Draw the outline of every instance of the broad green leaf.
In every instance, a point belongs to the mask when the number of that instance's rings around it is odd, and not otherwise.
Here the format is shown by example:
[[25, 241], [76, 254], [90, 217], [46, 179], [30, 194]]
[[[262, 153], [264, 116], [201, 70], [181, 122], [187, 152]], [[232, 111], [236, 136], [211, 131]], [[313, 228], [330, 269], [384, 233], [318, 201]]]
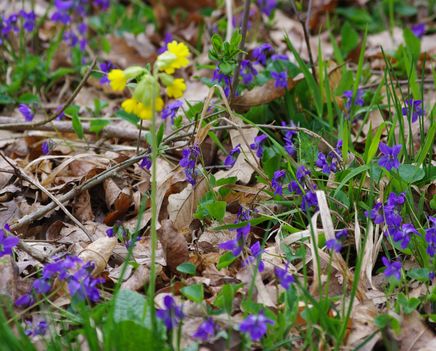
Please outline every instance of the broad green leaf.
[[90, 123], [90, 131], [97, 134], [103, 130], [106, 126], [110, 124], [110, 120], [104, 119], [92, 119]]
[[360, 40], [360, 36], [359, 35], [350, 24], [349, 22], [345, 22], [341, 29], [341, 45], [342, 51], [345, 57], [354, 49], [358, 46]]
[[425, 174], [425, 170], [421, 168], [414, 165], [408, 164], [401, 164], [398, 170], [399, 172], [400, 177], [406, 182], [410, 184], [411, 184], [420, 180], [424, 178]]
[[219, 221], [223, 220], [225, 213], [227, 202], [225, 201], [212, 201], [214, 202], [207, 203], [206, 206], [205, 206], [210, 216], [211, 216]]
[[193, 263], [189, 262], [184, 262], [176, 267], [176, 270], [182, 273], [183, 273], [191, 275], [195, 275], [196, 273], [196, 267]]
[[231, 252], [226, 252], [221, 256], [217, 265], [217, 267], [220, 271], [220, 269], [228, 267], [231, 264], [237, 259]]
[[77, 136], [81, 139], [83, 139], [84, 135], [83, 127], [80, 121], [80, 119], [77, 113], [74, 113], [72, 116], [72, 125], [75, 132]]
[[180, 290], [183, 295], [192, 301], [197, 303], [201, 303], [204, 299], [204, 289], [202, 284], [195, 284], [184, 287]]

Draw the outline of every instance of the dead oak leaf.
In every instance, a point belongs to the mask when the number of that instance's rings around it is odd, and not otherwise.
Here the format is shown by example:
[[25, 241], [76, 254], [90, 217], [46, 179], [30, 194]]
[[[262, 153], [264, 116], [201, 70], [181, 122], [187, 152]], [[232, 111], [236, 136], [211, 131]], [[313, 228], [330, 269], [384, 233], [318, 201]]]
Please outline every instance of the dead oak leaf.
[[188, 245], [184, 236], [174, 226], [171, 220], [163, 220], [158, 235], [160, 241], [163, 249], [166, 262], [169, 269], [174, 272], [176, 271], [176, 267], [182, 263], [187, 261], [189, 256], [188, 249]]

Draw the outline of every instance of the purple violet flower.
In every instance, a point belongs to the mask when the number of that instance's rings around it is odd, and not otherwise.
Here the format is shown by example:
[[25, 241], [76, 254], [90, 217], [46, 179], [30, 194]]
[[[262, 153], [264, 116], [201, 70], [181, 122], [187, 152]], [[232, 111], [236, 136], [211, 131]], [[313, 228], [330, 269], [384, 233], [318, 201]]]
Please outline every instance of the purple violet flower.
[[185, 168], [186, 181], [194, 186], [196, 183], [196, 169], [195, 169], [198, 158], [200, 155], [200, 150], [199, 145], [195, 144], [192, 146], [182, 150], [182, 158], [179, 163], [181, 167]]
[[26, 294], [22, 295], [18, 298], [15, 301], [15, 306], [18, 307], [22, 308], [26, 308], [34, 304], [35, 302], [35, 300], [32, 294]]
[[249, 315], [243, 320], [239, 326], [239, 330], [244, 333], [247, 333], [253, 341], [258, 341], [266, 334], [267, 330], [267, 324], [274, 325], [274, 321], [268, 318], [261, 312], [257, 315]]
[[20, 104], [18, 108], [18, 110], [22, 115], [24, 118], [26, 122], [30, 122], [33, 120], [34, 116], [33, 112], [30, 107], [26, 104]]
[[381, 202], [377, 202], [374, 206], [370, 211], [365, 211], [365, 216], [373, 220], [374, 224], [380, 224], [384, 222], [383, 205]]
[[326, 241], [326, 245], [327, 249], [337, 252], [340, 252], [341, 248], [342, 250], [343, 243], [342, 245], [342, 240], [348, 236], [348, 232], [346, 228], [335, 233], [335, 238]]
[[237, 145], [237, 146], [230, 151], [228, 155], [225, 159], [224, 161], [224, 165], [228, 168], [230, 168], [234, 166], [238, 157], [241, 152], [240, 144]]
[[424, 23], [420, 23], [413, 25], [411, 29], [412, 33], [418, 38], [422, 38], [424, 36], [426, 29], [426, 27]]
[[282, 195], [283, 193], [283, 180], [286, 174], [286, 171], [284, 170], [277, 170], [276, 172], [275, 170], [272, 180], [272, 187], [274, 190], [274, 195]]
[[255, 143], [250, 144], [250, 148], [253, 150], [256, 150], [256, 153], [257, 157], [262, 158], [263, 154], [263, 144], [267, 138], [267, 135], [263, 134], [260, 135], [255, 137], [254, 142]]
[[258, 259], [259, 261], [258, 269], [260, 273], [264, 271], [264, 263], [261, 259], [261, 256], [263, 252], [259, 240], [250, 247], [251, 256], [249, 256], [244, 260], [243, 265], [244, 267], [252, 264], [257, 262]]
[[156, 312], [157, 317], [163, 321], [167, 329], [167, 330], [171, 330], [179, 324], [184, 317], [181, 307], [177, 306], [174, 298], [170, 295], [166, 295], [164, 298], [164, 303], [165, 309], [158, 309]]
[[175, 100], [174, 102], [167, 104], [167, 105], [162, 111], [161, 115], [162, 119], [166, 120], [169, 116], [171, 119], [171, 124], [174, 124], [174, 119], [178, 111], [183, 104], [183, 102], [179, 100]]
[[271, 60], [274, 61], [289, 61], [289, 59], [287, 55], [281, 54], [275, 54], [271, 56]]
[[287, 73], [286, 71], [278, 72], [272, 71], [271, 74], [272, 78], [275, 79], [275, 84], [273, 85], [277, 88], [287, 88], [288, 86], [288, 81]]
[[394, 169], [398, 169], [400, 165], [400, 163], [398, 159], [398, 155], [400, 152], [402, 148], [402, 144], [395, 145], [392, 147], [387, 146], [387, 145], [382, 142], [380, 142], [379, 147], [379, 151], [381, 152], [382, 156], [379, 160], [378, 164], [382, 167], [383, 167], [388, 171], [389, 171], [394, 168]]
[[419, 235], [419, 234], [412, 224], [404, 224], [400, 227], [392, 227], [388, 228], [387, 233], [387, 234], [391, 235], [394, 241], [397, 242], [401, 242], [401, 247], [402, 249], [406, 249], [411, 239], [411, 234], [414, 234]]
[[392, 277], [393, 277], [398, 280], [402, 279], [401, 278], [401, 270], [402, 266], [401, 262], [397, 261], [390, 262], [387, 258], [383, 256], [382, 259], [383, 264], [387, 267], [386, 268], [384, 272], [384, 274], [387, 278]]
[[298, 166], [296, 173], [297, 180], [302, 183], [304, 180], [306, 176], [310, 176], [311, 174], [311, 172], [303, 165], [299, 167]]
[[33, 288], [36, 293], [41, 294], [45, 294], [49, 293], [52, 288], [52, 285], [50, 280], [46, 278], [42, 277], [37, 279], [33, 282]]
[[200, 324], [196, 331], [192, 336], [197, 339], [202, 340], [200, 341], [205, 342], [212, 338], [216, 333], [217, 327], [212, 318], [209, 317]]
[[[284, 147], [286, 151], [291, 157], [295, 155], [296, 153], [296, 149], [294, 143], [294, 138], [297, 134], [298, 133], [294, 130], [286, 130], [285, 134], [284, 139], [285, 144]], [[286, 122], [282, 122], [282, 126], [286, 126]], [[291, 121], [290, 126], [290, 127], [294, 127], [294, 125]]]
[[36, 16], [34, 12], [32, 11], [27, 12], [23, 10], [22, 9], [19, 13], [21, 17], [22, 17], [24, 22], [23, 24], [23, 28], [28, 32], [32, 32], [35, 27]]
[[265, 15], [269, 17], [274, 9], [276, 8], [277, 4], [277, 0], [257, 0], [257, 3], [261, 12], [265, 14]]
[[330, 153], [326, 156], [324, 153], [318, 152], [318, 157], [315, 163], [317, 167], [321, 168], [323, 173], [329, 175], [332, 171], [334, 174], [337, 170], [337, 159], [335, 155], [336, 154]]
[[33, 334], [34, 336], [41, 335], [45, 335], [49, 325], [48, 324], [45, 320], [43, 320], [39, 322], [35, 328], [34, 327]]
[[318, 207], [318, 202], [316, 194], [314, 191], [307, 191], [306, 194], [304, 194], [302, 198], [301, 209], [306, 212], [309, 208], [314, 207], [316, 210]]
[[277, 267], [275, 267], [274, 271], [280, 285], [286, 290], [295, 282], [295, 279], [293, 275], [288, 273], [289, 265], [289, 263], [287, 263], [284, 269]]
[[405, 99], [405, 107], [402, 108], [402, 112], [403, 116], [409, 116], [410, 113], [412, 118], [412, 123], [416, 122], [417, 121], [419, 117], [423, 117], [425, 112], [422, 108], [422, 100], [407, 99], [406, 101]]
[[213, 82], [217, 83], [222, 86], [226, 97], [229, 97], [230, 93], [231, 81], [230, 77], [220, 72], [220, 69], [217, 67], [214, 72], [213, 74], [212, 81]]
[[247, 85], [251, 83], [254, 79], [254, 78], [258, 73], [251, 62], [248, 60], [242, 60], [241, 63], [240, 74], [242, 78], [243, 84]]
[[151, 159], [147, 156], [145, 156], [141, 161], [139, 165], [139, 167], [143, 169], [146, 168], [148, 170], [150, 170], [152, 165]]
[[100, 84], [103, 85], [108, 84], [109, 82], [107, 75], [114, 67], [114, 65], [109, 61], [105, 61], [101, 63], [100, 62], [99, 68], [100, 66], [100, 69], [103, 73], [104, 74], [102, 78], [100, 78]]
[[6, 236], [6, 234], [5, 230], [1, 229], [0, 230], [0, 257], [2, 257], [6, 255], [12, 255], [12, 249], [17, 246], [19, 242], [19, 238], [13, 235], [10, 235]]
[[429, 216], [429, 222], [433, 223], [430, 227], [425, 230], [425, 239], [428, 245], [427, 249], [427, 253], [428, 253], [430, 257], [434, 257], [436, 253], [436, 217]]
[[224, 242], [219, 244], [218, 247], [223, 250], [230, 251], [231, 251], [234, 257], [238, 256], [242, 251], [245, 246], [246, 242], [246, 237], [248, 236], [238, 232], [235, 239]]
[[267, 55], [273, 52], [273, 49], [271, 45], [267, 43], [263, 43], [252, 51], [252, 56], [258, 64], [262, 65], [266, 65]]
[[169, 32], [167, 32], [164, 37], [164, 42], [161, 48], [158, 49], [157, 53], [160, 54], [161, 54], [167, 50], [167, 47], [169, 43], [173, 41], [173, 37], [171, 33]]
[[[344, 90], [343, 96], [346, 100], [345, 106], [347, 111], [351, 111], [350, 110], [352, 106], [353, 91], [351, 90], [346, 90], [345, 92]], [[356, 92], [356, 94], [353, 105], [362, 106], [364, 105], [363, 95], [364, 93], [362, 89], [358, 89]]]

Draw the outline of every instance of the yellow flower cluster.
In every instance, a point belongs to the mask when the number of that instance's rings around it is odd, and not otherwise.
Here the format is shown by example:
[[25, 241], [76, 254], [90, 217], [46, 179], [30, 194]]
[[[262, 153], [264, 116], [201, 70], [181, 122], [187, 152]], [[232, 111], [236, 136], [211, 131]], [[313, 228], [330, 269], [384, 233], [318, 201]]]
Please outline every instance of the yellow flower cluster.
[[187, 87], [183, 78], [175, 78], [171, 75], [178, 69], [186, 67], [189, 63], [189, 48], [183, 43], [173, 41], [169, 43], [165, 52], [158, 56], [155, 65], [154, 75], [147, 69], [137, 66], [130, 67], [125, 70], [115, 69], [111, 70], [107, 76], [109, 80], [111, 88], [115, 91], [123, 91], [126, 87], [128, 81], [136, 79], [137, 83], [132, 94], [133, 97], [125, 100], [122, 104], [122, 108], [128, 113], [134, 114], [141, 119], [152, 119], [152, 114], [151, 101], [155, 100], [155, 111], [160, 112], [164, 108], [164, 103], [160, 95], [153, 99], [150, 97], [159, 95], [160, 86], [164, 86], [168, 97], [176, 99], [182, 97]]
[[107, 77], [109, 78], [111, 88], [115, 91], [122, 91], [125, 89], [127, 82], [127, 78], [123, 70], [118, 69], [114, 69], [109, 72]]
[[173, 74], [175, 71], [177, 69], [186, 67], [189, 63], [188, 58], [190, 54], [188, 47], [183, 43], [178, 43], [175, 41], [171, 41], [167, 46], [167, 51], [162, 54], [161, 57], [169, 57], [159, 69], [164, 71], [168, 74]]
[[[129, 98], [124, 101], [121, 106], [127, 113], [131, 113], [136, 115], [141, 119], [146, 120], [150, 120], [152, 117], [152, 110], [151, 106], [146, 106], [141, 102], [138, 101], [134, 98]], [[155, 110], [159, 112], [163, 109], [164, 105], [164, 101], [158, 96], [155, 101]]]

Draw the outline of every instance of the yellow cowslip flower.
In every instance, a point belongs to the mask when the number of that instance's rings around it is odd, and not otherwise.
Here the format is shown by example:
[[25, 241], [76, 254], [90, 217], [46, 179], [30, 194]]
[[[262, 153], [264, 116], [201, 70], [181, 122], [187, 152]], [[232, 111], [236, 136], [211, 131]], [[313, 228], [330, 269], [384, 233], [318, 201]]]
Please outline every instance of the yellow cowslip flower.
[[168, 96], [169, 97], [176, 98], [176, 99], [181, 97], [186, 89], [186, 85], [183, 78], [174, 79], [172, 84], [168, 86], [167, 85], [166, 92]]
[[162, 67], [159, 69], [164, 71], [168, 74], [172, 74], [176, 71], [174, 70], [185, 67], [189, 64], [188, 56], [190, 55], [189, 48], [183, 43], [178, 43], [175, 41], [173, 41], [167, 45], [167, 51], [162, 54], [162, 57], [168, 56], [166, 59], [167, 62], [162, 63]]
[[123, 70], [118, 69], [114, 69], [109, 72], [107, 77], [109, 78], [111, 88], [115, 91], [122, 91], [125, 89], [127, 82], [127, 78]]
[[121, 107], [128, 113], [135, 113], [136, 107], [137, 109], [138, 102], [133, 98], [129, 98], [131, 99], [127, 99], [122, 103]]
[[[133, 113], [139, 117], [141, 119], [146, 120], [150, 120], [152, 117], [152, 110], [150, 106], [147, 106], [142, 103], [137, 101], [133, 99], [130, 99], [135, 101], [136, 103], [135, 109], [134, 109]], [[158, 112], [162, 111], [162, 110], [164, 106], [164, 102], [161, 97], [157, 97], [155, 103], [155, 110]]]

